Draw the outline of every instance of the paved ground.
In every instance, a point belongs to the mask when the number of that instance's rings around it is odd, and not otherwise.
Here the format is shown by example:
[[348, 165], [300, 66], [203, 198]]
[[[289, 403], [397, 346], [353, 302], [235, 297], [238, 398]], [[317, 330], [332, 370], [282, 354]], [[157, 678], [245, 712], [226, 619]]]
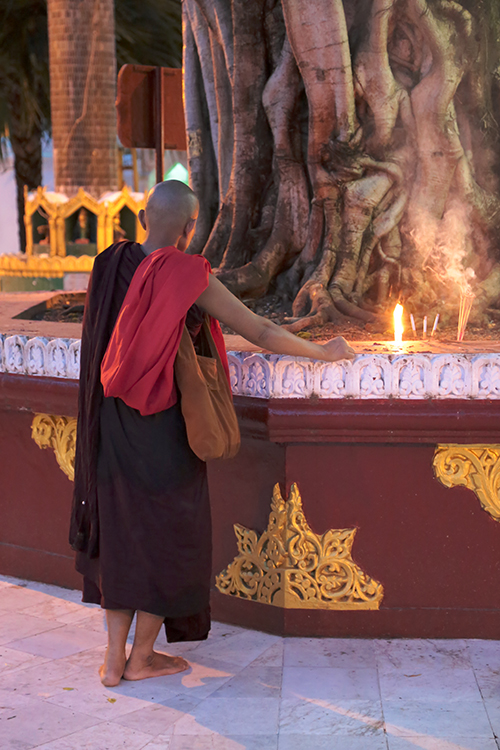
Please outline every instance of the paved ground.
[[79, 603], [79, 593], [0, 577], [0, 750], [116, 750], [390, 750], [498, 750], [496, 735], [500, 736], [500, 642], [474, 641], [379, 641], [335, 639], [284, 639], [217, 623], [208, 642], [167, 648], [172, 653], [184, 653], [193, 669], [181, 675], [132, 683], [123, 682], [115, 689], [103, 689], [97, 675], [106, 640], [101, 609]]

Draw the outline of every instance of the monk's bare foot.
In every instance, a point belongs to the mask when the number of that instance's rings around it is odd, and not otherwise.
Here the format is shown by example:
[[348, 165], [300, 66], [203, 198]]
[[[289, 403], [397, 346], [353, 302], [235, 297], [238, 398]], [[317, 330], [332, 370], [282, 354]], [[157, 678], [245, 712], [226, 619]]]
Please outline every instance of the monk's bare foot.
[[126, 663], [126, 656], [124, 655], [115, 657], [111, 657], [107, 652], [106, 654], [104, 664], [100, 667], [99, 672], [102, 684], [106, 687], [114, 687], [118, 685], [123, 676]]
[[132, 653], [126, 664], [123, 678], [127, 680], [139, 680], [166, 675], [172, 675], [187, 670], [189, 666], [188, 662], [181, 657], [174, 657], [158, 652], [154, 652], [147, 657], [143, 657], [137, 656]]

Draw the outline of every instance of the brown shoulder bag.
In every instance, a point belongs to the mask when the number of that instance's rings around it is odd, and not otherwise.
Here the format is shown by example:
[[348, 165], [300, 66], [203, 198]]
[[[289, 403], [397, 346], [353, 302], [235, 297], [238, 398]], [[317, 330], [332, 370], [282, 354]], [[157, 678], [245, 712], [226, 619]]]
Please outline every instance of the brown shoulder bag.
[[181, 396], [181, 409], [186, 425], [188, 441], [193, 452], [203, 461], [221, 458], [230, 458], [236, 455], [240, 446], [240, 433], [229, 384], [206, 317], [200, 333], [203, 353], [210, 356], [197, 355], [190, 335], [185, 326], [174, 364], [175, 379]]

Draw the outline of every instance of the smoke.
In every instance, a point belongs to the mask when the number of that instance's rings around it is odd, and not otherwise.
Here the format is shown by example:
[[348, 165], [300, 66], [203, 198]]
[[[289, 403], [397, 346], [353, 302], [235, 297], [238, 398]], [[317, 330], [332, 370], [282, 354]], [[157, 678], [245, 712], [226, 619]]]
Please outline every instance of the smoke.
[[473, 294], [473, 284], [476, 274], [470, 264], [474, 254], [472, 224], [469, 217], [469, 210], [461, 202], [455, 201], [449, 204], [442, 219], [438, 222], [435, 217], [425, 216], [419, 216], [419, 230], [412, 233], [417, 262], [421, 267], [425, 275], [437, 280], [441, 286], [440, 295], [446, 298], [455, 298], [459, 295]]

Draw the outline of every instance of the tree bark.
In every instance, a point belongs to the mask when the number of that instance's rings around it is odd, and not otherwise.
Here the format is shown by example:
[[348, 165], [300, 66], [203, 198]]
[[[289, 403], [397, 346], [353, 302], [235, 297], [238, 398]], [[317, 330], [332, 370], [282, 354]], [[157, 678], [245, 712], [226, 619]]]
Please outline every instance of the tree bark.
[[[243, 298], [259, 297], [272, 291], [293, 303], [292, 331], [347, 317], [363, 323], [383, 314], [401, 298], [414, 314], [424, 307], [442, 312], [443, 298], [449, 297], [451, 310], [462, 290], [475, 285], [483, 307], [494, 302], [496, 239], [494, 229], [500, 222], [498, 183], [499, 164], [492, 145], [499, 140], [497, 126], [486, 106], [496, 88], [494, 66], [487, 68], [487, 60], [500, 60], [500, 44], [486, 36], [486, 51], [477, 42], [480, 27], [487, 19], [484, 7], [446, 0], [260, 0], [254, 4], [239, 0], [183, 0], [196, 14], [195, 48], [208, 72], [201, 77], [186, 69], [185, 92], [188, 112], [200, 96], [211, 114], [210, 143], [200, 160], [216, 158], [218, 206], [210, 234], [204, 222], [196, 246], [216, 266], [219, 279]], [[192, 157], [192, 184], [197, 185], [199, 167]], [[186, 31], [186, 46], [192, 43]]]

